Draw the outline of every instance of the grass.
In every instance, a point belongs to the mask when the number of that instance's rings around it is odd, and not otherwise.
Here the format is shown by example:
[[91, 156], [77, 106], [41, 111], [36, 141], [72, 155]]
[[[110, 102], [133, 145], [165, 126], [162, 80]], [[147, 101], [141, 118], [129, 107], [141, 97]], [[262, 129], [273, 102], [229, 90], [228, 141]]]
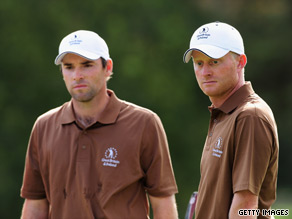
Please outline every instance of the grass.
[[287, 216], [275, 216], [275, 219], [292, 219], [292, 189], [283, 189], [279, 190], [277, 195], [277, 199], [276, 201], [272, 207], [272, 209], [289, 209], [289, 215]]

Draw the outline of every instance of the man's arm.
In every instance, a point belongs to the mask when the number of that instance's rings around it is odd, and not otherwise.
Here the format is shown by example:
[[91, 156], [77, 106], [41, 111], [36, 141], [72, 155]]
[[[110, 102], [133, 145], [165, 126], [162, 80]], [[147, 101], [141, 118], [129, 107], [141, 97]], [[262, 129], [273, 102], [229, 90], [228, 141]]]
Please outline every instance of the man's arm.
[[229, 213], [229, 218], [232, 219], [239, 218], [244, 219], [242, 218], [251, 219], [255, 219], [257, 218], [256, 214], [255, 216], [246, 216], [248, 217], [239, 216], [238, 211], [241, 209], [257, 209], [258, 207], [258, 196], [254, 194], [247, 190], [243, 191], [240, 191], [235, 193], [233, 199]]
[[49, 208], [49, 204], [47, 200], [48, 199], [31, 200], [33, 199], [25, 199], [25, 200], [22, 211], [22, 215], [21, 219], [46, 219], [48, 218]]
[[158, 197], [150, 196], [149, 194], [149, 197], [153, 212], [153, 215], [154, 219], [178, 219], [177, 207], [176, 206], [175, 196], [173, 195], [165, 197]]

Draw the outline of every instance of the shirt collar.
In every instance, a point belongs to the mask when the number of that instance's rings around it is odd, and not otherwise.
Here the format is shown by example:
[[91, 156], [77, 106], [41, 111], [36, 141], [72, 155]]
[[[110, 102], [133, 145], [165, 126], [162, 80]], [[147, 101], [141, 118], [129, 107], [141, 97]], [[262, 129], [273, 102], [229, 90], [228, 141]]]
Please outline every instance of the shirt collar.
[[[118, 99], [113, 90], [107, 90], [107, 92], [110, 98], [108, 103], [101, 115], [100, 119], [96, 122], [103, 124], [110, 124], [115, 123], [118, 117], [120, 111], [122, 107], [122, 101]], [[76, 121], [72, 100], [64, 104], [62, 111], [61, 122], [61, 124], [68, 124], [72, 123]]]
[[[250, 82], [245, 82], [245, 84], [241, 87], [226, 100], [218, 109], [227, 114], [234, 110], [236, 108], [249, 96], [254, 93], [255, 93]], [[210, 110], [215, 108], [213, 107], [209, 107]]]
[[122, 101], [118, 99], [113, 90], [107, 90], [107, 92], [110, 98], [108, 103], [104, 111], [102, 112], [101, 117], [99, 122], [103, 124], [110, 124], [115, 123], [121, 110], [122, 106]]

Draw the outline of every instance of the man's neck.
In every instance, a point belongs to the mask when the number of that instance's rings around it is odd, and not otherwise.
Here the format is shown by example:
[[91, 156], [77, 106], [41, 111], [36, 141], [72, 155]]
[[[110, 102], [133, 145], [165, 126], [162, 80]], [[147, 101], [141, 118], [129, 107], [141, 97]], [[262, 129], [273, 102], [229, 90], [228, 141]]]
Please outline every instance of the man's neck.
[[215, 97], [209, 97], [210, 101], [211, 101], [213, 106], [216, 108], [217, 108], [221, 107], [226, 100], [240, 88], [245, 84], [245, 81], [240, 80], [236, 86], [224, 97], [217, 98]]
[[104, 111], [109, 101], [109, 96], [106, 91], [105, 92], [96, 97], [92, 100], [87, 102], [80, 102], [73, 99], [73, 106], [75, 115], [78, 122], [82, 124], [85, 128], [97, 122], [101, 117], [102, 112]]

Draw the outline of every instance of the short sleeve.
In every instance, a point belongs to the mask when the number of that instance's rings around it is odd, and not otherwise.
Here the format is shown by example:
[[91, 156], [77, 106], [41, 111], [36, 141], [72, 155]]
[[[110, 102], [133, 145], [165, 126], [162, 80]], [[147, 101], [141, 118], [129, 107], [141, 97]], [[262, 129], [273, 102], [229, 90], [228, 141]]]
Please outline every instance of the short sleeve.
[[22, 198], [31, 199], [41, 199], [46, 198], [46, 195], [45, 190], [40, 171], [39, 162], [38, 141], [37, 121], [32, 130], [29, 141], [27, 152], [26, 154], [25, 167], [23, 179], [23, 182], [20, 195]]
[[248, 115], [238, 120], [236, 125], [234, 161], [232, 173], [233, 188], [234, 192], [245, 190], [250, 190], [254, 195], [259, 195], [260, 189], [265, 177], [273, 150], [273, 136], [271, 126], [267, 122], [260, 118], [254, 115]]
[[145, 188], [150, 195], [157, 196], [168, 196], [177, 193], [177, 188], [173, 171], [169, 149], [166, 135], [161, 121], [157, 115], [153, 114], [149, 119], [145, 128], [143, 135], [142, 141], [141, 164], [142, 168], [145, 173], [146, 177], [145, 182]]

